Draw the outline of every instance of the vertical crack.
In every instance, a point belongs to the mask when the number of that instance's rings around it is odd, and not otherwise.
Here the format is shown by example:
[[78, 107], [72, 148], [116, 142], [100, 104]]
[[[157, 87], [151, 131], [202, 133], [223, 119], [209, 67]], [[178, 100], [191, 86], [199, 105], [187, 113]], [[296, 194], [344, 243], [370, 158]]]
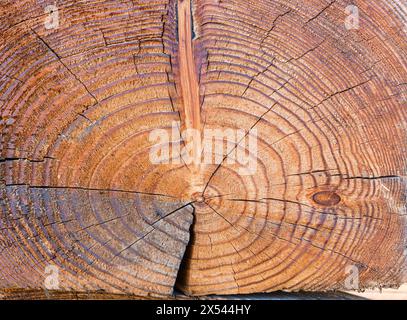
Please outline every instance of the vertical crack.
[[[202, 151], [201, 144], [202, 132], [201, 107], [199, 84], [199, 78], [196, 61], [194, 54], [194, 41], [197, 36], [195, 29], [196, 27], [193, 16], [193, 7], [192, 0], [176, 0], [176, 8], [175, 12], [177, 21], [176, 30], [178, 44], [176, 58], [177, 69], [175, 73], [178, 87], [177, 92], [181, 100], [181, 107], [179, 111], [181, 120], [181, 129], [180, 127], [181, 140], [186, 144], [192, 146], [192, 165], [188, 168], [192, 174], [190, 184], [193, 186], [200, 185], [201, 161], [201, 155]], [[192, 221], [189, 231], [189, 240], [180, 263], [176, 279], [174, 285], [174, 290], [185, 292], [184, 283], [190, 269], [188, 258], [190, 255], [191, 247], [195, 240], [194, 228], [196, 212], [193, 199], [190, 204], [192, 207]], [[187, 133], [184, 137], [181, 130]]]
[[193, 204], [194, 203], [190, 204], [193, 209], [192, 214], [192, 222], [190, 226], [190, 236], [189, 241], [185, 249], [183, 257], [179, 266], [178, 272], [174, 285], [174, 290], [173, 294], [176, 295], [178, 290], [179, 291], [188, 296], [188, 292], [186, 292], [184, 284], [186, 282], [185, 279], [188, 275], [188, 270], [190, 270], [189, 261], [188, 257], [190, 256], [190, 252], [193, 244], [195, 241], [195, 234], [193, 230], [194, 230], [195, 224], [195, 214], [196, 210]]
[[181, 89], [181, 96], [183, 104], [182, 112], [183, 124], [183, 128], [189, 131], [185, 140], [193, 146], [192, 154], [194, 166], [193, 173], [198, 174], [200, 169], [199, 167], [201, 152], [200, 140], [201, 128], [200, 96], [199, 91], [198, 74], [195, 62], [193, 43], [194, 32], [193, 31], [193, 21], [191, 0], [178, 0], [178, 5], [177, 9], [178, 15], [178, 34], [179, 40], [178, 47], [179, 81]]

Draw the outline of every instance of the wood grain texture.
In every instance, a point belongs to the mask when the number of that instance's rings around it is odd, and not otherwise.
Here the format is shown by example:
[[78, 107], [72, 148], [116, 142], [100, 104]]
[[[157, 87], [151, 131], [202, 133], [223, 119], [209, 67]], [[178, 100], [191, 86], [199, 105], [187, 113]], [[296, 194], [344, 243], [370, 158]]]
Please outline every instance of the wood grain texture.
[[[278, 291], [321, 291], [343, 289], [348, 265], [358, 267], [360, 287], [396, 287], [406, 281], [406, 115], [407, 52], [406, 37], [406, 9], [401, 0], [356, 0], [360, 15], [360, 29], [348, 31], [345, 27], [347, 1], [337, 0], [278, 1], [270, 0], [105, 0], [57, 1], [60, 20], [58, 29], [46, 29], [44, 7], [52, 3], [30, 0], [0, 0], [0, 289], [43, 290], [46, 267], [51, 264], [59, 267], [60, 290], [69, 296], [89, 292], [159, 297], [172, 295], [175, 286], [188, 295], [235, 294]], [[154, 164], [149, 157], [155, 142], [148, 137], [156, 128], [172, 134], [174, 121], [182, 129], [195, 128], [203, 139], [205, 129], [244, 130], [246, 139], [257, 133], [257, 154], [249, 154], [257, 169], [253, 175], [240, 175], [238, 164], [229, 162], [231, 150], [211, 150], [209, 156], [200, 144], [194, 145], [194, 158], [220, 157], [220, 163], [186, 163], [181, 152], [172, 163]], [[172, 147], [184, 145], [190, 141], [181, 134], [171, 137]], [[239, 140], [233, 148], [248, 152]]]
[[[165, 300], [233, 300], [318, 300], [365, 300], [365, 298], [356, 296], [357, 295], [341, 292], [300, 292], [296, 293], [290, 292], [276, 292], [259, 294], [237, 295], [220, 295], [192, 296], [186, 295], [175, 292], [172, 296], [163, 296]], [[90, 300], [144, 300], [149, 299], [144, 296], [139, 296], [128, 294], [111, 294], [99, 291], [100, 292], [89, 292], [85, 293], [81, 292], [63, 291], [26, 290], [0, 290], [0, 298], [8, 300], [20, 300], [24, 299], [37, 300]], [[158, 297], [153, 300], [163, 300]]]

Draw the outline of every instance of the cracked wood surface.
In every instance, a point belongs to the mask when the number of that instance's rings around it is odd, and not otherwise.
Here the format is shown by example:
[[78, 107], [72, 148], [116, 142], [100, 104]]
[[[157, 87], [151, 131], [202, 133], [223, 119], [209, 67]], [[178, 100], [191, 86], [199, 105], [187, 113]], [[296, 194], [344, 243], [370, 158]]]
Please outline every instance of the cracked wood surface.
[[[303, 290], [314, 291], [344, 289], [348, 267], [357, 266], [361, 288], [397, 286], [406, 281], [406, 65], [406, 8], [398, 1], [354, 1], [360, 11], [360, 30], [344, 29], [346, 1], [196, 0], [113, 1], [109, 0], [58, 1], [60, 20], [59, 29], [44, 28], [46, 2], [27, 0], [2, 0], [0, 7], [0, 289], [32, 297], [45, 288], [46, 266], [58, 266], [61, 295], [105, 292], [108, 297], [118, 294], [148, 297], [172, 296], [175, 286], [187, 295], [226, 294]], [[180, 123], [180, 130], [196, 129], [204, 140], [204, 129], [244, 129], [248, 138], [257, 130], [257, 154], [250, 155], [258, 168], [253, 175], [239, 175], [239, 165], [228, 162], [233, 150], [222, 150], [220, 163], [204, 164], [199, 161], [206, 151], [193, 138], [195, 163], [187, 165], [180, 153], [175, 163], [152, 165], [149, 154], [154, 145], [148, 135], [157, 128], [172, 134], [173, 123]], [[182, 133], [171, 137], [173, 146], [191, 143]], [[246, 150], [241, 140], [233, 148]]]

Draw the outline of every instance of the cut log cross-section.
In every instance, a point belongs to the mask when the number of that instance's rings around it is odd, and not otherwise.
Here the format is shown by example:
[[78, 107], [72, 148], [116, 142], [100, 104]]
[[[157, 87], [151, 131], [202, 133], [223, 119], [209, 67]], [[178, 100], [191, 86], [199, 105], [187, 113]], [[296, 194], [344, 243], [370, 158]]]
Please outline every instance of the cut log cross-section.
[[[55, 290], [80, 293], [99, 292], [129, 294], [137, 296], [170, 296], [176, 288], [190, 295], [252, 293], [256, 292], [347, 289], [357, 279], [358, 288], [398, 286], [406, 280], [406, 224], [407, 116], [406, 7], [399, 0], [354, 0], [358, 21], [357, 27], [349, 28], [347, 2], [338, 0], [286, 1], [262, 0], [187, 0], [121, 1], [106, 0], [60, 1], [49, 10], [47, 1], [3, 0], [0, 5], [0, 289], [5, 294], [13, 289]], [[48, 26], [50, 15], [59, 22], [55, 28]]]

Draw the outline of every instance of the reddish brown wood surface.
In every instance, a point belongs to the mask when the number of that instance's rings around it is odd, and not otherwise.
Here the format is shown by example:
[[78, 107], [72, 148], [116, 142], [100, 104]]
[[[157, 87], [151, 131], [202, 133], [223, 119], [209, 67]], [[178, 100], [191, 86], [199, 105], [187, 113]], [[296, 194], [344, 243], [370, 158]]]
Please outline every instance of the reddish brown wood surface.
[[[285, 290], [321, 291], [345, 288], [348, 266], [355, 266], [359, 272], [359, 288], [397, 286], [406, 281], [406, 65], [406, 9], [401, 0], [353, 1], [359, 9], [360, 27], [352, 30], [345, 28], [347, 1], [314, 0], [301, 1], [245, 0], [104, 0], [58, 1], [59, 28], [45, 29], [47, 1], [21, 0], [0, 0], [0, 288], [5, 290], [44, 290], [48, 265], [59, 268], [59, 291], [74, 295], [95, 292], [159, 297], [171, 295], [175, 287], [190, 295], [252, 293]], [[205, 143], [205, 129], [244, 130], [246, 139], [257, 133], [257, 154], [249, 154], [257, 169], [253, 175], [241, 175], [237, 163], [230, 163], [231, 151], [205, 151], [195, 138], [183, 136], [184, 129], [195, 129]], [[172, 148], [193, 142], [195, 162], [188, 164], [180, 152], [174, 162], [153, 164], [149, 156], [155, 145], [148, 135], [158, 128], [172, 134], [174, 122], [182, 132], [171, 136]], [[203, 156], [220, 157], [220, 163], [201, 163]], [[232, 147], [247, 152], [239, 140]]]

